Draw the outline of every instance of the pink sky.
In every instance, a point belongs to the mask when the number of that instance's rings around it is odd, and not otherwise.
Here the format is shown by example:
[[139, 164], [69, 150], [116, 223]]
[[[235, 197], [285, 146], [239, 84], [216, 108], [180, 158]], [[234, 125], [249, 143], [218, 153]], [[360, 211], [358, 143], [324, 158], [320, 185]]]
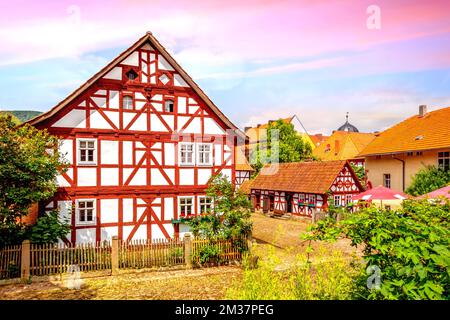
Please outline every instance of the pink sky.
[[[242, 125], [253, 124], [270, 118], [298, 113], [307, 120], [326, 114], [332, 115], [320, 123], [311, 121], [311, 131], [328, 130], [337, 117], [349, 110], [361, 111], [361, 105], [370, 105], [375, 110], [377, 103], [389, 103], [396, 107], [379, 116], [389, 124], [411, 114], [417, 103], [435, 103], [441, 106], [450, 102], [450, 98], [441, 99], [441, 93], [430, 88], [425, 96], [418, 78], [414, 87], [402, 87], [403, 83], [388, 83], [384, 86], [361, 88], [359, 94], [341, 92], [341, 87], [323, 97], [328, 78], [309, 91], [294, 92], [301, 75], [317, 71], [313, 76], [329, 72], [330, 80], [337, 75], [351, 87], [356, 77], [385, 76], [402, 73], [450, 69], [450, 1], [376, 0], [351, 0], [335, 1], [313, 0], [273, 1], [269, 0], [189, 1], [120, 0], [104, 1], [71, 0], [7, 1], [0, 2], [0, 67], [24, 66], [21, 75], [27, 65], [65, 59], [64, 71], [79, 65], [84, 66], [82, 75], [74, 71], [63, 79], [55, 79], [55, 83], [48, 83], [48, 88], [67, 86], [66, 94], [107, 63], [110, 56], [115, 56], [149, 30], [153, 33], [195, 80], [200, 80], [219, 102], [228, 114]], [[367, 7], [377, 5], [381, 11], [381, 30], [367, 29]], [[251, 105], [244, 84], [259, 92], [268, 91], [265, 97]], [[45, 110], [62, 97], [58, 91], [47, 101], [43, 98], [41, 104]], [[284, 88], [275, 80], [266, 83], [265, 79], [275, 75], [286, 75]], [[12, 99], [0, 98], [0, 107], [19, 103]], [[247, 108], [238, 110], [237, 99], [246, 100]], [[315, 104], [315, 109], [305, 114], [301, 106]], [[263, 106], [271, 110], [254, 113], [258, 106]], [[371, 109], [365, 114], [361, 114], [359, 120], [365, 122]], [[236, 94], [236, 100], [227, 101], [229, 94]], [[448, 82], [448, 76], [432, 81]], [[374, 127], [379, 130], [382, 119]], [[13, 92], [7, 87], [5, 92]]]

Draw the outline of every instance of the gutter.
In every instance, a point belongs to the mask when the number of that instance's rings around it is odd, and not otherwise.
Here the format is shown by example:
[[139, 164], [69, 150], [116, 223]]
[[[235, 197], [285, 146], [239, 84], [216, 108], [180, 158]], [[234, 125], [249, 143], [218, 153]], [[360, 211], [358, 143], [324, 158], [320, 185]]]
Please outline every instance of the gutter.
[[392, 158], [401, 162], [402, 162], [402, 190], [404, 193], [405, 189], [405, 161], [401, 159], [394, 157]]

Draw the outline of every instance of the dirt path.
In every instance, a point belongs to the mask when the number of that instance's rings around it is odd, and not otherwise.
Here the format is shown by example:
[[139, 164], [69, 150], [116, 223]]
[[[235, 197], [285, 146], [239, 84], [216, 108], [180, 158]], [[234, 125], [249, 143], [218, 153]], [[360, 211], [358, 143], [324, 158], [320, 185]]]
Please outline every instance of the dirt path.
[[27, 285], [12, 285], [0, 286], [0, 300], [15, 299], [38, 300], [42, 299], [61, 300], [75, 299], [80, 300], [103, 299], [125, 300], [130, 299], [153, 299], [172, 300], [195, 299], [210, 299], [215, 300], [224, 298], [226, 289], [233, 280], [241, 277], [241, 271], [239, 267], [224, 266], [220, 267], [189, 270], [124, 274], [112, 277], [112, 276], [84, 279], [80, 290], [67, 288], [64, 282], [58, 281], [34, 283]]

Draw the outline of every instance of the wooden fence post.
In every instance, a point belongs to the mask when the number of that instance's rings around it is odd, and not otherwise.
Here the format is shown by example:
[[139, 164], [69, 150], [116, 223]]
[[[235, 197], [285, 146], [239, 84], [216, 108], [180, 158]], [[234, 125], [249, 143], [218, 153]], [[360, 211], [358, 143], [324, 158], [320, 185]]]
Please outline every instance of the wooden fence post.
[[112, 245], [111, 250], [112, 248], [111, 255], [111, 274], [114, 275], [118, 274], [119, 266], [119, 247], [120, 241], [118, 237], [119, 236], [113, 236], [112, 241]]
[[186, 268], [191, 269], [192, 267], [192, 244], [191, 237], [189, 233], [186, 233], [184, 236], [183, 243], [184, 241], [184, 253]]
[[21, 278], [23, 282], [28, 282], [30, 277], [30, 258], [31, 244], [29, 240], [25, 240], [22, 242], [21, 255]]
[[251, 255], [252, 251], [252, 241], [253, 241], [252, 237], [252, 233], [250, 233], [247, 238], [247, 242], [248, 254]]

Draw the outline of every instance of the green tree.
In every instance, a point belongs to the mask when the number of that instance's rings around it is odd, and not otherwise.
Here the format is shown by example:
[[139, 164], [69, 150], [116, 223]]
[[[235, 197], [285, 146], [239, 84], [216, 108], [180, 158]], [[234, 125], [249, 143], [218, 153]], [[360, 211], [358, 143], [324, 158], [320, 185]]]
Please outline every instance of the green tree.
[[438, 168], [435, 166], [429, 165], [422, 169], [413, 177], [411, 185], [406, 189], [406, 193], [407, 193], [413, 196], [417, 196], [422, 195], [443, 187], [450, 183], [450, 170], [445, 170]]
[[364, 188], [365, 186], [366, 188], [366, 180], [367, 182], [366, 172], [364, 166], [358, 166], [350, 162], [350, 164], [358, 179]]
[[68, 218], [62, 219], [58, 216], [58, 212], [55, 210], [50, 212], [45, 215], [38, 218], [36, 224], [31, 227], [29, 231], [29, 237], [32, 243], [44, 244], [47, 243], [56, 243], [60, 239], [64, 238], [71, 230], [70, 220]]
[[310, 145], [302, 139], [302, 137], [294, 130], [294, 126], [279, 119], [279, 120], [272, 122], [268, 125], [266, 141], [259, 143], [253, 151], [251, 157], [254, 169], [258, 172], [266, 162], [278, 153], [278, 162], [280, 163], [301, 161], [312, 157], [312, 150]]
[[30, 206], [36, 202], [47, 199], [53, 195], [57, 188], [55, 176], [66, 167], [58, 152], [58, 139], [44, 130], [39, 130], [27, 124], [17, 127], [11, 117], [6, 117], [0, 117], [0, 246], [20, 243], [29, 233], [25, 225], [21, 222], [21, 218], [27, 214]]
[[246, 195], [241, 192], [235, 190], [234, 186], [228, 181], [227, 177], [220, 174], [212, 177], [208, 183], [208, 187], [205, 194], [212, 199], [213, 209], [205, 215], [196, 217], [189, 220], [188, 223], [194, 235], [208, 239], [215, 239], [217, 238], [226, 239], [250, 235], [252, 228], [252, 223], [250, 220], [251, 213], [250, 209], [251, 205]]
[[339, 236], [344, 236], [350, 239], [353, 246], [362, 245], [364, 258], [367, 267], [380, 268], [380, 287], [376, 288], [368, 286], [375, 269], [369, 269], [362, 273], [355, 279], [358, 284], [355, 298], [378, 299], [450, 299], [450, 202], [445, 200], [441, 202], [431, 203], [427, 201], [405, 200], [400, 211], [384, 210], [373, 207], [362, 210], [351, 215], [346, 219], [338, 223], [332, 219], [325, 219], [312, 226], [304, 238], [312, 240], [336, 240]]

